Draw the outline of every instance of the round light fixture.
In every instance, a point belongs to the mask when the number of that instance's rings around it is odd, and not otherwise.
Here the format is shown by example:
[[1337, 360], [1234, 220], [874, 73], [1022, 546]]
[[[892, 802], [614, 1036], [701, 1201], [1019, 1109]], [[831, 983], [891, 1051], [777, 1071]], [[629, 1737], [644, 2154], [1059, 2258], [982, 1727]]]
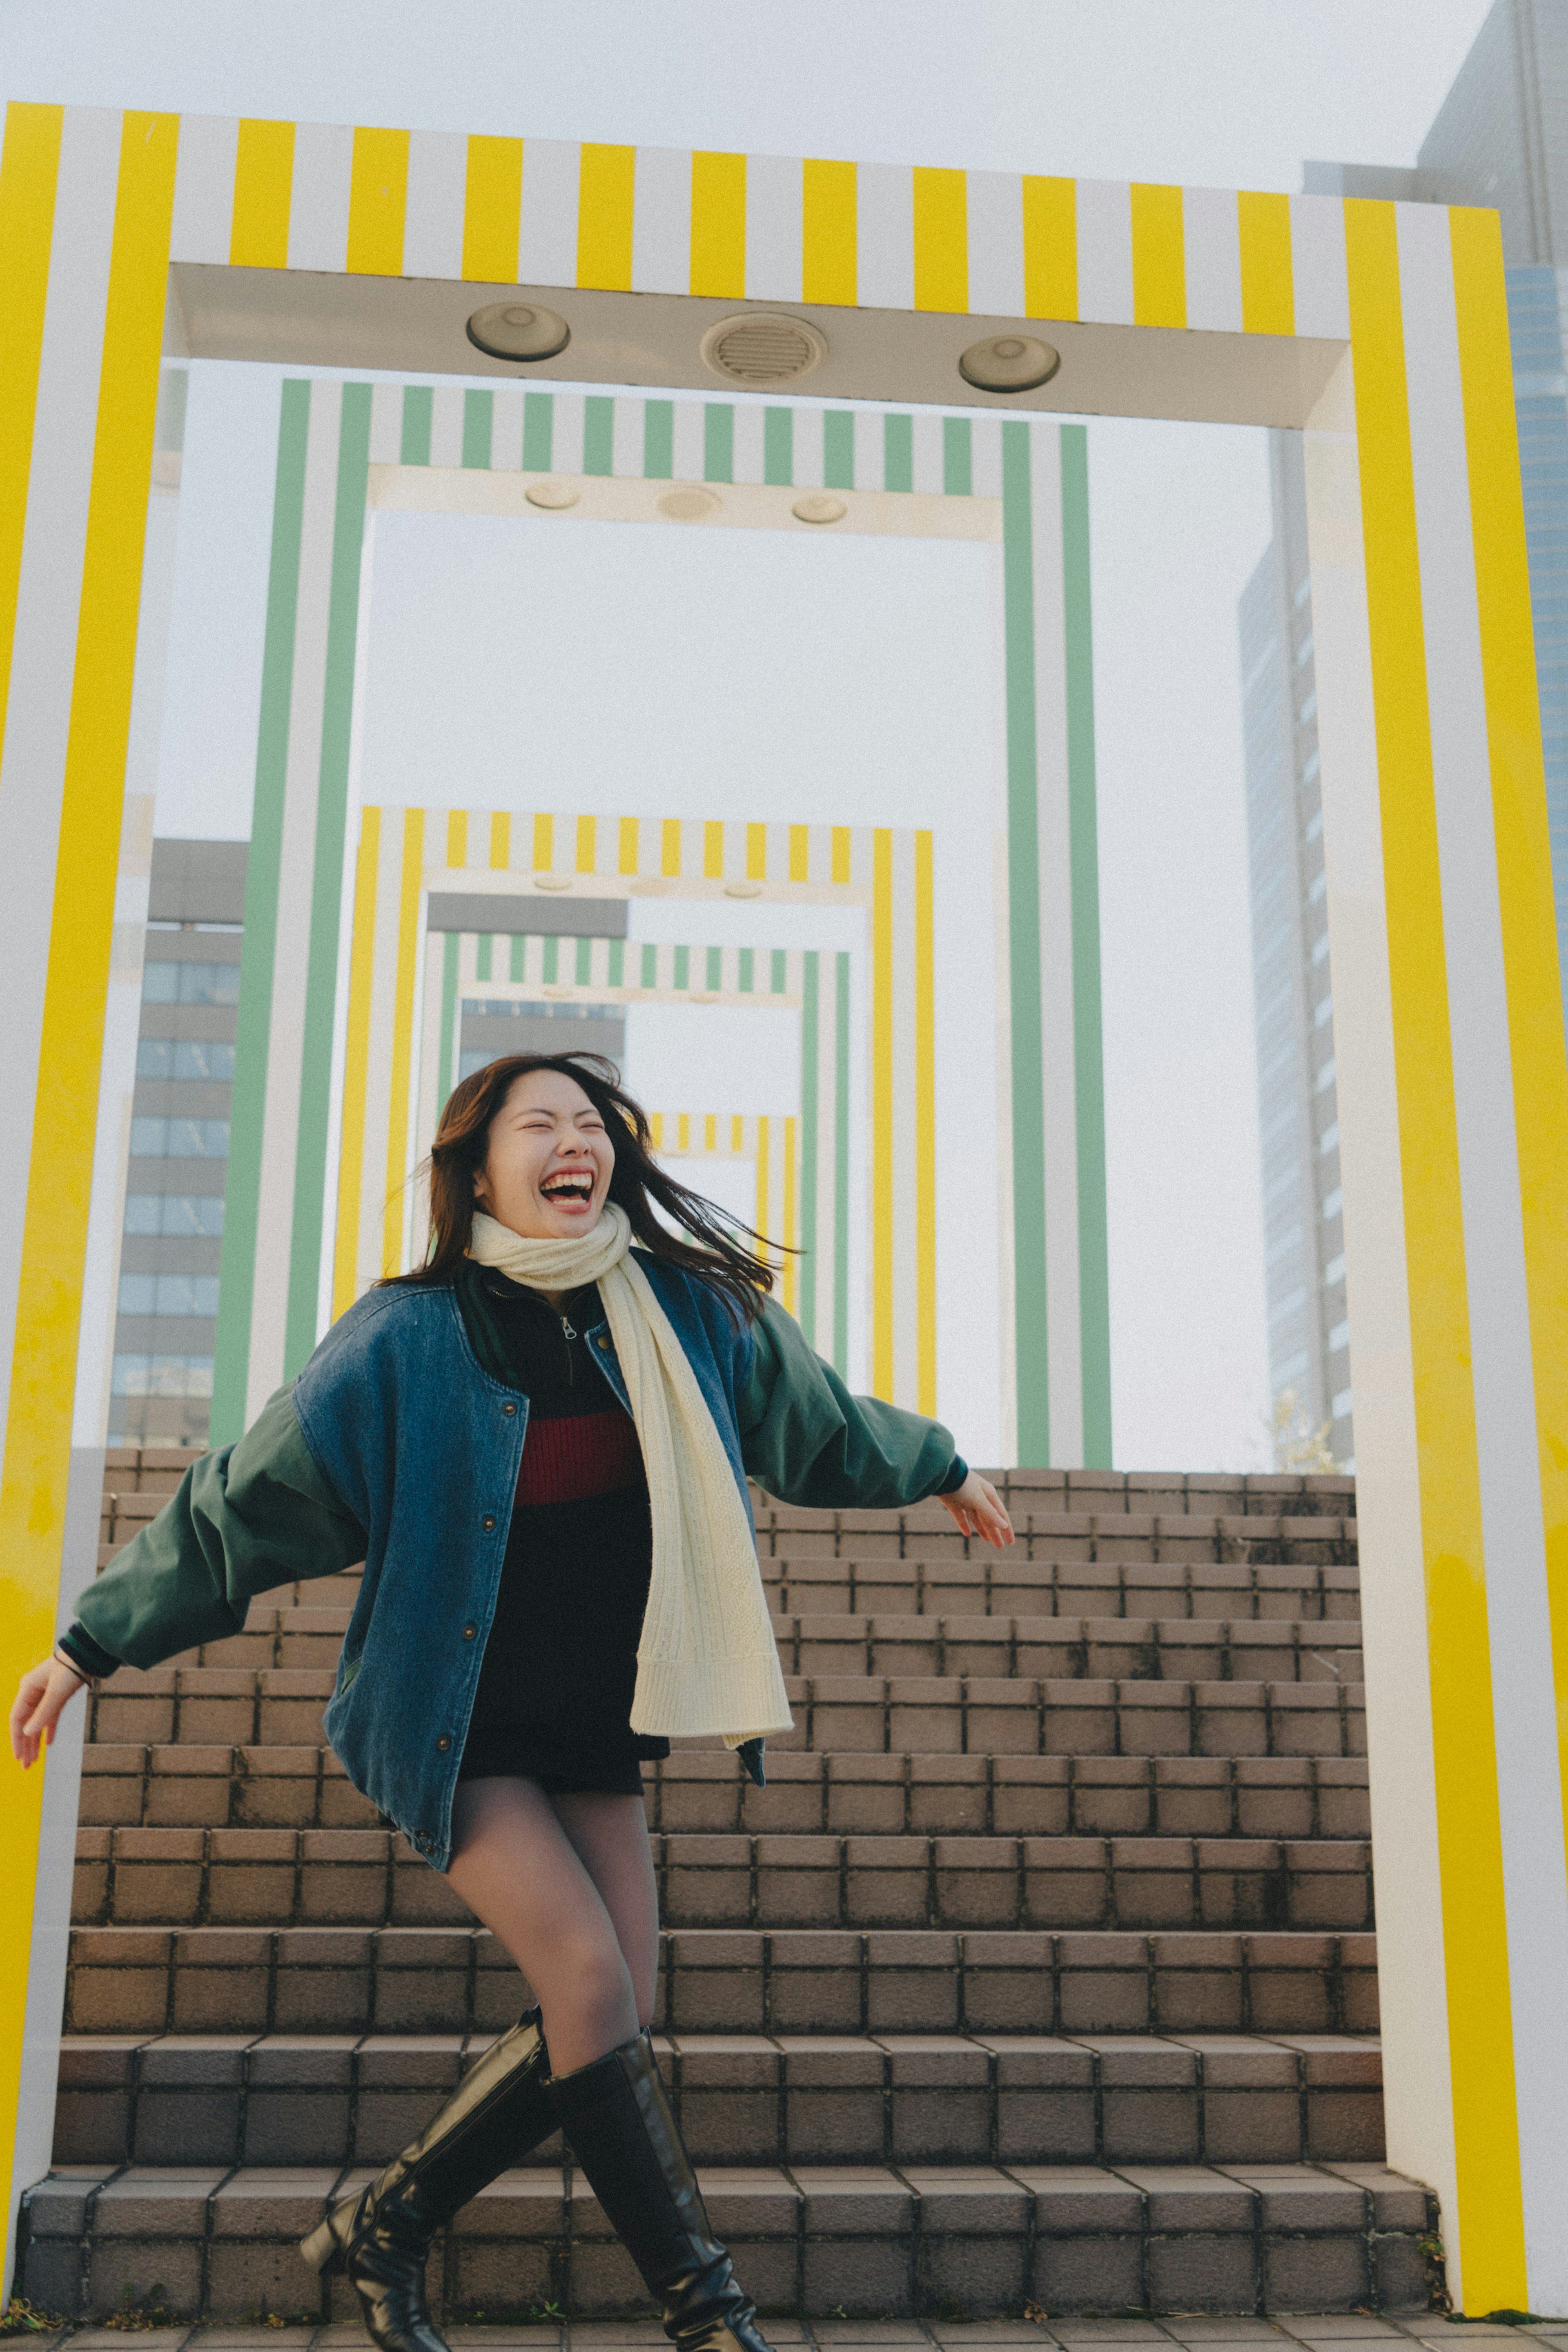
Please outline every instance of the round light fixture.
[[791, 511], [796, 518], [805, 523], [816, 525], [831, 524], [843, 519], [848, 511], [846, 503], [841, 499], [829, 493], [812, 493], [800, 498], [792, 504]]
[[540, 872], [535, 872], [532, 877], [535, 888], [549, 891], [568, 891], [571, 886], [570, 877]]
[[542, 480], [528, 485], [525, 491], [526, 499], [535, 507], [549, 511], [567, 510], [579, 502], [580, 493], [574, 487], [559, 481]]
[[727, 881], [724, 886], [724, 895], [737, 898], [754, 898], [763, 895], [764, 884], [755, 879]]
[[962, 378], [977, 388], [998, 394], [1020, 393], [1037, 388], [1052, 379], [1061, 366], [1060, 351], [1039, 338], [1019, 334], [1006, 334], [973, 344], [961, 354], [957, 366]]
[[471, 315], [466, 323], [467, 339], [481, 351], [497, 359], [517, 362], [538, 362], [553, 357], [565, 349], [571, 336], [568, 322], [559, 313], [537, 304], [516, 300], [485, 306]]
[[674, 488], [660, 497], [656, 502], [658, 512], [667, 520], [682, 522], [699, 520], [717, 510], [721, 501], [714, 493], [695, 486]]
[[827, 355], [827, 340], [815, 326], [793, 317], [758, 311], [744, 313], [716, 322], [704, 333], [698, 349], [704, 363], [716, 375], [732, 383], [754, 389], [768, 389], [796, 381], [814, 371]]

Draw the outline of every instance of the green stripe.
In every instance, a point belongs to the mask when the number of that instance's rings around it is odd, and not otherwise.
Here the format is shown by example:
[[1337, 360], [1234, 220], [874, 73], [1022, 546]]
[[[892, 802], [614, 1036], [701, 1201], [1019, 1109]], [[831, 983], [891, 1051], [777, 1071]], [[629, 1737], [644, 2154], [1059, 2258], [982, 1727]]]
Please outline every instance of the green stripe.
[[644, 478], [670, 478], [673, 474], [674, 402], [649, 399], [644, 407]]
[[1011, 1044], [1017, 1458], [1020, 1466], [1047, 1466], [1051, 1458], [1045, 1218], [1045, 1165], [1032, 541], [1030, 426], [1010, 418], [1002, 426], [1003, 499], [1004, 637], [1007, 715], [1009, 971]]
[[299, 576], [311, 386], [308, 382], [285, 381], [282, 390], [258, 727], [255, 796], [247, 866], [231, 1118], [210, 1436], [214, 1444], [230, 1444], [245, 1431], [260, 1183]]
[[360, 592], [367, 490], [372, 388], [368, 383], [342, 385], [314, 856], [283, 1376], [290, 1380], [313, 1352], [318, 1336], [332, 1065]]
[[852, 412], [829, 411], [823, 418], [824, 448], [824, 486], [831, 488], [852, 490], [854, 487], [854, 416]]
[[972, 496], [972, 423], [967, 417], [944, 417], [944, 490], [946, 495]]
[[613, 446], [613, 398], [590, 395], [585, 401], [583, 470], [586, 475], [608, 477], [612, 473]]
[[909, 492], [913, 490], [913, 417], [907, 415], [889, 415], [884, 417], [884, 488], [891, 492]]
[[818, 1225], [820, 950], [805, 950], [802, 959], [803, 976], [800, 1042], [801, 1069], [801, 1153], [800, 1163], [799, 1320], [809, 1344], [816, 1345], [816, 1252]]
[[846, 950], [836, 953], [835, 1107], [833, 1364], [841, 1378], [848, 1378], [849, 1358], [850, 1037], [850, 955]]
[[508, 957], [508, 979], [514, 982], [520, 982], [526, 978], [526, 940], [522, 935], [512, 935], [509, 940]]
[[400, 460], [403, 465], [426, 466], [430, 465], [433, 425], [434, 388], [427, 386], [406, 386], [403, 391]]
[[706, 990], [717, 991], [722, 988], [722, 950], [710, 945], [706, 951]]
[[771, 952], [771, 993], [786, 993], [788, 989], [787, 964], [787, 950], [774, 949]]
[[489, 469], [491, 463], [494, 397], [492, 391], [470, 388], [465, 394], [462, 464], [465, 468]]
[[764, 480], [768, 486], [791, 486], [793, 481], [793, 411], [787, 408], [769, 408], [765, 411], [764, 428]]
[[609, 985], [618, 988], [624, 986], [624, 958], [625, 941], [620, 939], [611, 940], [608, 961]]
[[1096, 792], [1086, 429], [1081, 425], [1061, 426], [1067, 723], [1082, 1364], [1085, 1467], [1110, 1468], [1113, 1463], [1105, 1126], [1103, 1083]]
[[525, 395], [522, 468], [527, 471], [549, 472], [552, 465], [554, 395], [529, 390]]
[[655, 943], [646, 942], [642, 947], [642, 977], [639, 984], [643, 987], [652, 989], [657, 987], [657, 951]]
[[743, 948], [738, 952], [737, 963], [738, 967], [737, 981], [738, 991], [743, 993], [755, 992], [755, 951], [750, 948]]
[[493, 979], [493, 934], [476, 934], [476, 981], [487, 981]]
[[549, 935], [545, 938], [542, 960], [542, 982], [553, 984], [558, 983], [559, 940], [559, 936]]
[[455, 1082], [456, 1051], [456, 1013], [461, 950], [460, 935], [449, 932], [444, 935], [444, 957], [442, 988], [442, 1021], [439, 1051], [437, 1093], [438, 1112], [443, 1109]]
[[704, 480], [729, 483], [733, 481], [734, 409], [732, 404], [708, 404], [705, 408], [704, 447]]
[[578, 985], [587, 985], [591, 983], [591, 953], [592, 942], [591, 938], [583, 937], [574, 941], [575, 955], [574, 982]]
[[677, 945], [674, 950], [674, 985], [676, 990], [685, 990], [690, 986], [689, 974], [690, 950], [688, 947]]

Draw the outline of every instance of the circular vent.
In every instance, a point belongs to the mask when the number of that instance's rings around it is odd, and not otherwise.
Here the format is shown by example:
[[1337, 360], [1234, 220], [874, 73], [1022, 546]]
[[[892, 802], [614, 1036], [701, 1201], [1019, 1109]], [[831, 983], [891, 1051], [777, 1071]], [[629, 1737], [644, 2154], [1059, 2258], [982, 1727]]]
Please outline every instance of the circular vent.
[[556, 356], [571, 340], [569, 323], [558, 313], [540, 305], [515, 300], [485, 306], [471, 315], [466, 325], [467, 337], [477, 349], [497, 359], [532, 362]]
[[701, 357], [712, 372], [730, 383], [753, 389], [768, 389], [796, 381], [812, 372], [827, 355], [826, 340], [814, 326], [792, 317], [754, 311], [717, 322], [706, 332], [700, 345]]
[[1036, 337], [1019, 334], [1008, 334], [968, 346], [959, 358], [958, 370], [963, 379], [978, 388], [1000, 394], [1035, 389], [1051, 380], [1061, 366], [1061, 355], [1055, 347]]
[[673, 488], [656, 500], [657, 511], [666, 519], [680, 522], [697, 521], [717, 510], [721, 502], [714, 493], [697, 486]]

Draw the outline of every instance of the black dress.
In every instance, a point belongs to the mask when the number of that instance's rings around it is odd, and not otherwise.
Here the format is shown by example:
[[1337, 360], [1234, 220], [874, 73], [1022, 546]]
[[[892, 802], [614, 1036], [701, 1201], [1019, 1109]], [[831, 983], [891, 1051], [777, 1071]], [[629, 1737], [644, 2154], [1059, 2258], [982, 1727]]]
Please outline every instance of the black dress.
[[583, 1335], [604, 1318], [595, 1286], [574, 1292], [559, 1316], [535, 1293], [466, 1260], [457, 1277], [458, 1300], [471, 1341], [486, 1370], [528, 1397], [528, 1423], [498, 1593], [460, 1769], [460, 1780], [512, 1775], [531, 1779], [550, 1794], [587, 1791], [640, 1794], [642, 1761], [669, 1755], [668, 1739], [632, 1733], [629, 1720], [652, 1565], [652, 1530], [646, 1479], [634, 1425], [595, 1362]]

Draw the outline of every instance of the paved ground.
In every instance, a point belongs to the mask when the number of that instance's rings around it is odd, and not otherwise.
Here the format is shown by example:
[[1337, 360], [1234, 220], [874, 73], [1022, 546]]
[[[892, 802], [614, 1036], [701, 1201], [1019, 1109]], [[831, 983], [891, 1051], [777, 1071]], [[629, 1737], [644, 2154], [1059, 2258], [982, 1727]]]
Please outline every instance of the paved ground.
[[[1057, 2323], [998, 2320], [956, 2325], [933, 2321], [768, 2321], [765, 2330], [773, 2346], [811, 2352], [1098, 2352], [1103, 2346], [1172, 2347], [1185, 2352], [1349, 2352], [1377, 2341], [1415, 2352], [1458, 2352], [1458, 2347], [1533, 2340], [1568, 2352], [1568, 2319], [1524, 2327], [1448, 2322], [1427, 2313], [1379, 2317], [1341, 2314], [1269, 2319], [1192, 2315], [1155, 2320], [1067, 2317]], [[321, 2327], [217, 2326], [165, 2329], [132, 2334], [95, 2326], [16, 2339], [33, 2352], [352, 2352], [369, 2341], [358, 2327], [339, 2325]], [[448, 2339], [458, 2352], [650, 2352], [666, 2343], [660, 2327], [651, 2322], [585, 2322], [566, 2326], [523, 2325], [452, 2328]]]

